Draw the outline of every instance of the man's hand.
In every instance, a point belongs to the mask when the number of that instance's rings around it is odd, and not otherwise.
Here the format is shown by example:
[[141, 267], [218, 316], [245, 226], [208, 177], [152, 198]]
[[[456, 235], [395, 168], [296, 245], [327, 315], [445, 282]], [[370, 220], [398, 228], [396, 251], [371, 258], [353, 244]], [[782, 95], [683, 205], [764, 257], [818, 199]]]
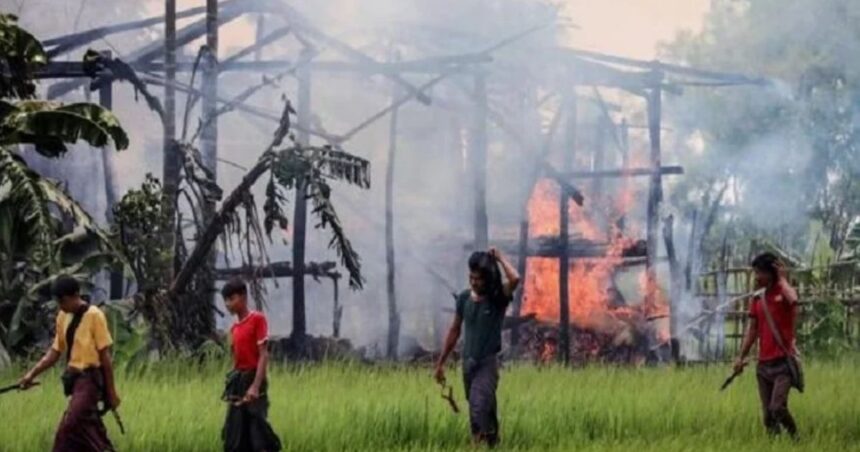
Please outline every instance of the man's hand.
[[444, 365], [438, 364], [435, 369], [434, 376], [434, 377], [437, 382], [438, 383], [444, 385], [446, 381]]
[[258, 386], [252, 385], [247, 391], [242, 401], [244, 403], [251, 403], [257, 400], [260, 396]]
[[490, 247], [488, 250], [488, 254], [495, 259], [499, 259], [501, 255], [500, 254], [499, 250], [495, 247]]
[[121, 403], [121, 400], [116, 391], [110, 391], [108, 395], [108, 401], [111, 407], [111, 409], [118, 409]]
[[744, 357], [738, 357], [734, 362], [733, 367], [733, 371], [738, 374], [742, 373], [747, 363]]
[[34, 381], [35, 377], [29, 372], [18, 381], [18, 385], [21, 390], [25, 390], [29, 389], [35, 385]]

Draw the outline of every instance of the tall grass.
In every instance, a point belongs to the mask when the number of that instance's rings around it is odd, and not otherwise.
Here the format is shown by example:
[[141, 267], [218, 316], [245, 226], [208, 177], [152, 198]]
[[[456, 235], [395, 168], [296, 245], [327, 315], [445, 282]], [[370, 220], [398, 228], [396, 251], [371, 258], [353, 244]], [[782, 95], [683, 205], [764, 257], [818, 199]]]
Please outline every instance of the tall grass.
[[[802, 440], [795, 445], [783, 439], [772, 440], [763, 435], [753, 372], [748, 372], [723, 394], [717, 391], [728, 369], [722, 367], [675, 369], [634, 369], [597, 367], [580, 370], [515, 366], [503, 370], [499, 396], [504, 450], [632, 450], [637, 451], [860, 450], [860, 392], [856, 388], [860, 370], [858, 361], [837, 363], [814, 363], [809, 366], [807, 394], [792, 394], [791, 407], [801, 428]], [[270, 371], [270, 420], [288, 450], [325, 451], [360, 450], [455, 450], [468, 448], [468, 414], [453, 415], [430, 376], [429, 369], [333, 365], [280, 367]], [[201, 365], [173, 362], [117, 375], [127, 435], [121, 436], [110, 418], [105, 419], [114, 442], [122, 451], [220, 451], [220, 430], [226, 406], [219, 400], [226, 364], [212, 363]], [[66, 405], [55, 373], [44, 376], [44, 385], [26, 393], [10, 393], [0, 397], [0, 451], [49, 451], [57, 421]], [[462, 409], [467, 408], [459, 384], [456, 396]], [[459, 382], [459, 371], [452, 368], [448, 379]], [[1, 381], [14, 381], [15, 375], [7, 371]]]

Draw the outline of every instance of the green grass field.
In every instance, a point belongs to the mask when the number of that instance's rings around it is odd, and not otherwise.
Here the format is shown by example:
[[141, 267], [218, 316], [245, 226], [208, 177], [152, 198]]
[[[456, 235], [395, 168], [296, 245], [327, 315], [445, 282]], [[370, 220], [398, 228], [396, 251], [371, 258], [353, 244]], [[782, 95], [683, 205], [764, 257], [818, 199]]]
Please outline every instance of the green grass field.
[[[683, 451], [797, 450], [832, 451], [860, 450], [860, 359], [834, 363], [814, 363], [808, 366], [808, 388], [805, 394], [792, 393], [791, 406], [803, 435], [798, 445], [783, 439], [769, 440], [762, 431], [754, 377], [749, 371], [724, 393], [717, 392], [727, 370], [723, 367], [673, 369], [588, 368], [583, 370], [541, 369], [517, 365], [503, 370], [500, 394], [503, 450], [592, 450]], [[431, 378], [429, 369], [329, 365], [273, 369], [271, 377], [271, 420], [287, 450], [323, 451], [360, 450], [457, 450], [469, 448], [467, 414], [453, 415]], [[219, 400], [225, 366], [210, 364], [200, 368], [171, 362], [138, 374], [120, 373], [119, 378], [127, 435], [121, 436], [111, 418], [105, 418], [113, 440], [121, 451], [220, 451], [220, 429], [225, 407]], [[49, 451], [54, 429], [65, 405], [56, 373], [44, 376], [44, 384], [27, 393], [9, 393], [0, 397], [0, 451]], [[0, 373], [0, 382], [15, 381], [13, 372]], [[462, 409], [466, 407], [459, 384], [456, 397]], [[449, 379], [459, 382], [459, 371], [450, 369]]]

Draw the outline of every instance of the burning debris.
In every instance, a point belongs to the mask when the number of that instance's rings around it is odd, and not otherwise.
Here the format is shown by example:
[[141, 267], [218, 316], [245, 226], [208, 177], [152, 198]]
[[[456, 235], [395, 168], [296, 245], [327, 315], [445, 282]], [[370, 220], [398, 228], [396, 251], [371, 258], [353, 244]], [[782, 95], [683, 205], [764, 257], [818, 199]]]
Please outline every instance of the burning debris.
[[569, 308], [569, 358], [572, 363], [604, 362], [638, 364], [661, 360], [669, 343], [669, 303], [653, 275], [641, 270], [635, 284], [626, 284], [627, 297], [618, 284], [622, 274], [630, 275], [632, 265], [639, 265], [647, 254], [646, 242], [632, 237], [632, 231], [618, 227], [629, 212], [635, 197], [630, 186], [625, 185], [614, 201], [601, 203], [607, 207], [600, 212], [594, 207], [569, 206], [570, 231], [576, 231], [578, 235], [565, 241], [559, 236], [560, 228], [559, 189], [550, 180], [541, 180], [536, 185], [528, 206], [532, 245], [527, 258], [521, 313], [535, 316], [537, 321], [520, 329], [520, 340], [516, 347], [538, 363], [554, 362], [560, 355], [563, 345], [558, 333], [560, 314], [560, 259], [570, 259], [568, 278]]

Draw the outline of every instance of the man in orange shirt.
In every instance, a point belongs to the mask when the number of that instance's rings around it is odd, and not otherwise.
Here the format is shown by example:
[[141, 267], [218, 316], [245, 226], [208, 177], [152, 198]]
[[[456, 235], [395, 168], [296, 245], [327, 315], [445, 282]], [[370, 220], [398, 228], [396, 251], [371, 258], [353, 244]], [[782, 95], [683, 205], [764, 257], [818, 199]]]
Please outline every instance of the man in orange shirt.
[[22, 389], [31, 388], [37, 376], [52, 366], [65, 354], [67, 361], [67, 367], [63, 375], [64, 392], [71, 397], [55, 437], [53, 452], [99, 452], [114, 450], [100, 416], [98, 404], [103, 401], [114, 409], [119, 406], [120, 400], [115, 387], [110, 348], [112, 340], [104, 313], [97, 307], [88, 305], [80, 298], [80, 285], [73, 277], [63, 275], [58, 277], [52, 285], [52, 292], [60, 309], [56, 319], [56, 331], [53, 343], [43, 357], [18, 383]]

